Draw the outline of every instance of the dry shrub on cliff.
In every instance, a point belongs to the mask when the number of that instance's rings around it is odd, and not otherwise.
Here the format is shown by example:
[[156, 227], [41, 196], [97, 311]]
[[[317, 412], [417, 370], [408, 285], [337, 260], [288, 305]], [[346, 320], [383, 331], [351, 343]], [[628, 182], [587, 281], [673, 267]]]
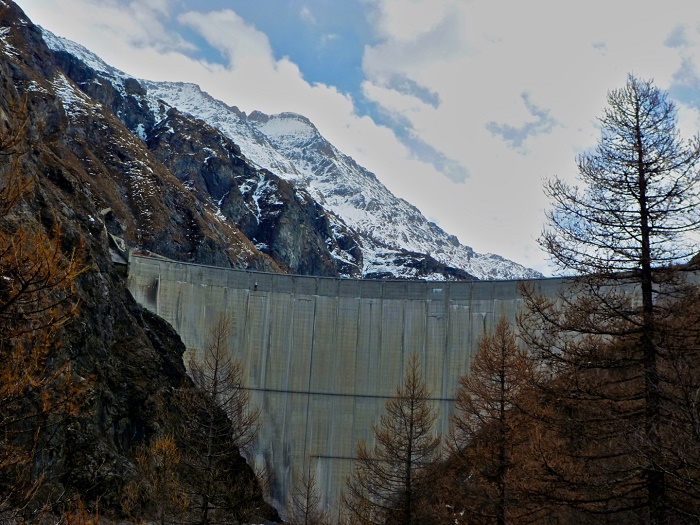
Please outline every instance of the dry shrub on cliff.
[[126, 486], [122, 503], [123, 510], [129, 514], [141, 515], [145, 513], [155, 516], [156, 523], [164, 525], [173, 521], [176, 517], [180, 519], [190, 503], [178, 473], [178, 469], [181, 462], [181, 456], [173, 435], [166, 435], [152, 439], [148, 444], [140, 447], [136, 455], [136, 465], [139, 473], [134, 480]]

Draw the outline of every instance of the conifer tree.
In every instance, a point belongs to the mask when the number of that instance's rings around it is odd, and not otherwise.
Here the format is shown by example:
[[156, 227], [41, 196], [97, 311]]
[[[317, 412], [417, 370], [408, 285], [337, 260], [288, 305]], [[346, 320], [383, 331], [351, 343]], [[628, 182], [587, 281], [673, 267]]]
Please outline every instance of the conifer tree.
[[381, 416], [379, 424], [373, 426], [375, 445], [371, 448], [363, 441], [357, 446], [354, 470], [348, 481], [342, 501], [350, 523], [369, 525], [415, 525], [425, 523], [422, 519], [419, 504], [421, 497], [430, 491], [430, 474], [436, 461], [441, 438], [433, 429], [437, 411], [431, 406], [430, 393], [423, 379], [418, 355], [412, 354], [405, 369], [403, 384], [398, 387], [395, 395], [384, 404], [386, 413]]
[[192, 387], [183, 387], [179, 393], [179, 400], [184, 409], [184, 416], [181, 431], [184, 470], [190, 493], [191, 506], [197, 516], [194, 522], [200, 525], [229, 522], [232, 516], [251, 520], [262, 501], [262, 483], [253, 476], [247, 476], [240, 453], [249, 450], [259, 430], [259, 409], [250, 406], [250, 395], [243, 382], [243, 367], [240, 361], [233, 359], [229, 342], [234, 324], [232, 316], [220, 315], [213, 324], [203, 350], [192, 352], [188, 366], [193, 383]]
[[[569, 289], [556, 300], [544, 298], [531, 289], [525, 292], [527, 310], [520, 323], [530, 348], [540, 354], [556, 379], [542, 386], [559, 417], [560, 436], [568, 436], [568, 461], [559, 461], [559, 471], [551, 463], [553, 496], [596, 514], [608, 513], [658, 525], [674, 522], [685, 510], [676, 507], [676, 496], [685, 490], [677, 486], [677, 465], [662, 464], [670, 416], [666, 392], [670, 387], [663, 372], [671, 365], [666, 326], [678, 301], [691, 292], [679, 270], [698, 249], [686, 236], [700, 227], [700, 179], [696, 165], [700, 156], [700, 138], [683, 141], [678, 132], [675, 105], [651, 82], [629, 76], [625, 87], [609, 92], [608, 106], [600, 120], [602, 133], [596, 149], [577, 158], [581, 189], [556, 178], [545, 185], [553, 206], [540, 242], [562, 273], [571, 276]], [[573, 429], [577, 424], [583, 435], [576, 436]], [[688, 330], [698, 326], [688, 322]]]
[[311, 470], [310, 465], [308, 465], [303, 474], [295, 479], [291, 491], [287, 512], [286, 521], [291, 525], [330, 525], [330, 517], [328, 511], [322, 507], [321, 493], [318, 488], [316, 476]]
[[527, 482], [528, 429], [524, 405], [531, 401], [529, 389], [535, 370], [532, 359], [517, 343], [515, 334], [507, 321], [501, 318], [492, 333], [484, 336], [470, 365], [469, 373], [461, 377], [456, 397], [451, 445], [452, 451], [451, 459], [462, 472], [453, 484], [468, 483], [469, 487], [454, 491], [453, 503], [459, 502], [474, 523], [529, 523], [541, 517], [532, 508], [523, 484]]
[[178, 469], [181, 462], [181, 455], [173, 435], [164, 435], [152, 439], [148, 444], [141, 446], [137, 452], [135, 460], [138, 473], [134, 480], [125, 487], [124, 496], [122, 503], [123, 509], [131, 515], [135, 510], [140, 513], [149, 512], [154, 515], [159, 525], [165, 525], [174, 521], [176, 517], [182, 516], [189, 503], [185, 489], [178, 473]]

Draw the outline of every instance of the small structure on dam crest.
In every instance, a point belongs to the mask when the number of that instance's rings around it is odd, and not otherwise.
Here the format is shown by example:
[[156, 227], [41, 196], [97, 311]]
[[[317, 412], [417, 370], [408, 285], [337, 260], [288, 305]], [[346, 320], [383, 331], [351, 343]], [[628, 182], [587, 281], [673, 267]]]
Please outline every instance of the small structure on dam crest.
[[[251, 402], [261, 408], [263, 421], [253, 459], [258, 466], [266, 468], [272, 479], [272, 498], [283, 509], [294, 477], [309, 467], [313, 468], [326, 505], [334, 506], [351, 470], [356, 443], [362, 439], [372, 441], [371, 426], [384, 410], [384, 405], [402, 379], [405, 362], [412, 353], [417, 353], [439, 414], [436, 430], [447, 433], [459, 377], [468, 372], [470, 360], [482, 335], [502, 316], [512, 321], [522, 304], [518, 281], [428, 282], [333, 279], [228, 269], [189, 264], [131, 254], [127, 286], [137, 301], [172, 324], [188, 348], [202, 348], [212, 324], [222, 312], [236, 320], [229, 347], [247, 370], [247, 387], [252, 390]], [[554, 294], [562, 282], [558, 278], [533, 281], [540, 290]]]

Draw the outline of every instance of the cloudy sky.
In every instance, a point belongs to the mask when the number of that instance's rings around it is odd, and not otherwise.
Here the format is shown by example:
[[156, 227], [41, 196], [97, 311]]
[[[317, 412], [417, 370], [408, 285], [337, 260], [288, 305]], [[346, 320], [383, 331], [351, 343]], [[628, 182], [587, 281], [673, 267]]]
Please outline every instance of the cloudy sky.
[[330, 141], [377, 175], [394, 193], [419, 207], [426, 216], [480, 253], [493, 252], [550, 274], [546, 258], [536, 244], [547, 203], [542, 193], [542, 180], [554, 176], [574, 178], [576, 155], [594, 146], [598, 137], [595, 121], [605, 107], [607, 91], [624, 85], [628, 73], [652, 79], [678, 103], [681, 132], [688, 138], [700, 129], [700, 3], [696, 0], [526, 0], [17, 0], [34, 22], [87, 47], [111, 64], [139, 78], [195, 82], [212, 95], [248, 113], [256, 109], [268, 113], [292, 111], [307, 115]]

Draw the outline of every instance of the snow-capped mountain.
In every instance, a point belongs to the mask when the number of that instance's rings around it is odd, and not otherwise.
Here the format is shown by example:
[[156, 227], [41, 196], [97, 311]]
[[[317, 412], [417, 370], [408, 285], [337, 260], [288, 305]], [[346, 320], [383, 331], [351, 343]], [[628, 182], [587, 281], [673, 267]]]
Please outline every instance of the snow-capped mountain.
[[[354, 232], [362, 257], [337, 248], [330, 250], [331, 256], [362, 265], [359, 272], [340, 273], [349, 276], [439, 279], [453, 278], [506, 279], [539, 277], [539, 273], [494, 254], [478, 254], [425, 218], [416, 207], [392, 194], [375, 175], [362, 167], [327, 141], [307, 118], [293, 113], [266, 115], [256, 111], [249, 115], [210, 96], [192, 83], [137, 81], [109, 65], [83, 47], [44, 31], [44, 39], [54, 52], [71, 54], [96, 73], [96, 78], [81, 80], [80, 75], [72, 79], [83, 89], [90, 93], [89, 83], [109, 82], [125, 101], [115, 113], [133, 133], [148, 142], [150, 133], [167, 119], [172, 108], [202, 121], [218, 131], [240, 148], [241, 155], [255, 165], [282, 178], [299, 191], [309, 195], [334, 218]], [[222, 195], [210, 195], [214, 203], [220, 207], [223, 201]], [[348, 233], [344, 230], [339, 238], [346, 238]], [[263, 247], [257, 238], [250, 240]], [[338, 244], [338, 235], [331, 243]]]

